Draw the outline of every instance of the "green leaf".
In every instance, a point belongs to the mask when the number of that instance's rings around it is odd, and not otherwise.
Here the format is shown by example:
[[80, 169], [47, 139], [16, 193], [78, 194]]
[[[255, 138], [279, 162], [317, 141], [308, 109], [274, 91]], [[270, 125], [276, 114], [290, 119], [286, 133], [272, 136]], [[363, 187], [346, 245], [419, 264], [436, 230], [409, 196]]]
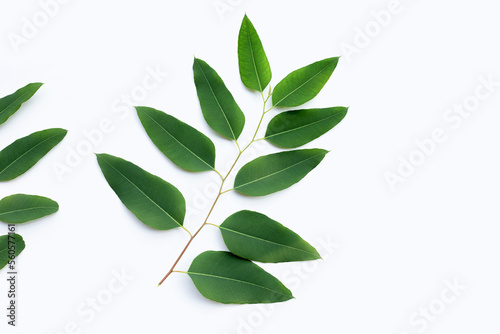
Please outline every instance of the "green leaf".
[[274, 106], [285, 107], [295, 107], [305, 103], [314, 98], [319, 93], [330, 77], [337, 65], [339, 57], [332, 57], [316, 62], [292, 72], [277, 84], [273, 92], [272, 100]]
[[238, 50], [239, 68], [241, 79], [244, 85], [250, 89], [256, 90], [262, 92], [270, 82], [272, 75], [269, 63], [260, 39], [255, 28], [247, 16], [246, 14], [243, 19], [239, 33], [238, 42]]
[[215, 165], [215, 147], [212, 141], [199, 131], [174, 117], [163, 112], [149, 107], [136, 107], [137, 112], [142, 124], [150, 138], [153, 142], [160, 150], [164, 154], [173, 162], [178, 166], [187, 170], [195, 172], [213, 170]]
[[298, 182], [320, 163], [328, 151], [320, 149], [303, 149], [272, 154], [260, 157], [248, 163], [241, 168], [236, 176], [234, 184], [234, 189], [243, 194], [251, 196], [261, 196], [273, 193], [287, 188]]
[[200, 104], [204, 118], [210, 127], [219, 134], [230, 139], [237, 140], [243, 129], [245, 121], [244, 115], [231, 94], [220, 77], [214, 69], [210, 67], [207, 63], [200, 59], [194, 57], [193, 69], [194, 75], [194, 79]]
[[0, 269], [6, 266], [9, 262], [20, 254], [25, 248], [25, 243], [21, 235], [15, 234], [10, 234], [8, 235], [4, 235], [0, 236]]
[[230, 304], [273, 303], [286, 301], [293, 298], [291, 292], [276, 278], [252, 262], [235, 256], [229, 252], [217, 251], [206, 251], [195, 258], [192, 263], [187, 273], [190, 277], [198, 290], [203, 296], [211, 300], [222, 303]]
[[231, 252], [239, 257], [255, 261], [270, 263], [316, 260], [321, 258], [315, 248], [305, 241], [298, 235], [278, 222], [258, 212], [244, 210], [235, 213], [227, 218], [219, 227], [225, 243], [228, 248]]
[[66, 130], [57, 128], [53, 129], [49, 129], [33, 133], [17, 140], [5, 148], [0, 153], [0, 181], [4, 181], [11, 180], [21, 175], [27, 171], [32, 167], [44, 156], [64, 138], [67, 132]]
[[347, 108], [343, 107], [333, 107], [331, 108], [294, 110], [278, 114], [269, 122], [266, 133], [265, 139], [277, 146], [284, 148], [295, 148], [303, 145], [319, 137], [327, 132], [339, 123], [345, 116], [347, 112]]
[[157, 176], [153, 175], [132, 163], [120, 158], [106, 154], [97, 154], [97, 159], [102, 172], [108, 183], [126, 207], [140, 220], [145, 224], [157, 230], [167, 230], [179, 227], [182, 227], [186, 209], [185, 199], [177, 188]]
[[59, 208], [58, 203], [48, 198], [40, 196], [20, 194], [16, 194], [4, 198], [0, 200], [0, 221], [13, 224], [22, 223], [40, 218], [57, 212]]
[[3, 124], [10, 117], [20, 108], [22, 104], [29, 100], [37, 91], [43, 84], [41, 83], [31, 83], [11, 94], [0, 99], [0, 124]]

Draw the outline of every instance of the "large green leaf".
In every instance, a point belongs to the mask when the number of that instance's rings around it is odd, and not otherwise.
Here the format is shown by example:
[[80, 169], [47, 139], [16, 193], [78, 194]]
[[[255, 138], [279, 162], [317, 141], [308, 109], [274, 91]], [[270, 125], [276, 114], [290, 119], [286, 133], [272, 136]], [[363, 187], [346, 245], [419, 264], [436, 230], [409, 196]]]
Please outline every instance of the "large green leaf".
[[229, 304], [272, 303], [286, 301], [293, 298], [291, 292], [276, 278], [255, 264], [248, 260], [242, 259], [228, 252], [218, 251], [206, 251], [195, 258], [187, 272], [198, 290], [203, 296], [211, 300], [222, 303]]
[[212, 129], [221, 135], [233, 140], [237, 140], [243, 129], [245, 121], [244, 115], [231, 94], [220, 77], [214, 69], [209, 66], [206, 62], [198, 58], [194, 58], [193, 69], [194, 75], [194, 79], [200, 104], [204, 118]]
[[248, 88], [262, 92], [270, 82], [272, 75], [269, 63], [260, 39], [255, 28], [249, 18], [245, 15], [242, 22], [238, 38], [238, 49], [239, 69], [242, 82]]
[[287, 188], [298, 182], [320, 163], [328, 151], [320, 149], [303, 149], [272, 154], [260, 157], [248, 163], [241, 168], [236, 176], [234, 184], [234, 189], [243, 194], [251, 196], [261, 196], [273, 193]]
[[41, 83], [31, 83], [11, 94], [0, 99], [0, 124], [4, 123], [4, 122], [18, 110], [24, 102], [28, 101], [37, 91], [43, 84]]
[[215, 147], [212, 141], [199, 131], [174, 117], [163, 112], [149, 107], [136, 107], [137, 112], [142, 124], [150, 138], [153, 142], [160, 150], [164, 154], [173, 162], [180, 167], [190, 171], [196, 172], [201, 171], [214, 170], [215, 162]]
[[319, 137], [327, 132], [339, 123], [345, 116], [347, 112], [347, 108], [343, 107], [333, 107], [331, 108], [313, 109], [295, 110], [281, 113], [277, 115], [269, 122], [266, 133], [265, 139], [273, 144], [283, 148], [295, 148], [303, 145]]
[[277, 84], [273, 92], [272, 100], [274, 106], [285, 107], [294, 107], [305, 103], [312, 99], [319, 93], [330, 77], [337, 65], [339, 58], [337, 57], [332, 57], [316, 62], [294, 71], [287, 76]]
[[278, 222], [258, 212], [244, 210], [235, 213], [227, 218], [219, 227], [225, 243], [229, 250], [234, 254], [242, 258], [260, 262], [273, 263], [295, 261], [302, 261], [315, 260], [321, 258], [317, 250], [304, 240], [298, 235]]
[[18, 256], [25, 248], [25, 243], [21, 235], [15, 234], [10, 234], [8, 235], [4, 235], [0, 236], [0, 269], [6, 266], [13, 258]]
[[5, 181], [13, 179], [21, 175], [27, 171], [32, 167], [55, 146], [65, 137], [67, 131], [63, 129], [56, 129], [49, 129], [33, 133], [17, 140], [5, 148], [0, 153], [0, 181]]
[[58, 203], [48, 198], [40, 196], [20, 194], [16, 194], [4, 198], [0, 200], [0, 221], [13, 224], [18, 223], [22, 223], [40, 218], [57, 212], [59, 208]]
[[111, 187], [126, 207], [140, 220], [145, 224], [153, 228], [160, 230], [167, 230], [183, 226], [186, 209], [185, 199], [177, 188], [162, 179], [123, 159], [106, 154], [98, 154], [97, 159], [104, 176]]

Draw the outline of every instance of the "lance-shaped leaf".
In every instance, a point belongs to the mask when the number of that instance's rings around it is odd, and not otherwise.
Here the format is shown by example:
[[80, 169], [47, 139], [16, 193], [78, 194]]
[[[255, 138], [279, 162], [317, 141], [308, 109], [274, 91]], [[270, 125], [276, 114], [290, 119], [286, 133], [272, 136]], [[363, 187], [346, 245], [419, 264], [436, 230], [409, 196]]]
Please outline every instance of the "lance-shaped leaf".
[[155, 109], [147, 107], [136, 107], [137, 112], [142, 124], [148, 135], [153, 142], [160, 150], [164, 154], [173, 162], [178, 166], [187, 170], [197, 172], [201, 171], [214, 170], [215, 162], [215, 147], [212, 141], [206, 136], [197, 130], [172, 116]]
[[294, 71], [288, 75], [275, 86], [272, 97], [273, 105], [281, 107], [294, 107], [305, 103], [312, 99], [319, 93], [330, 77], [337, 65], [339, 58], [337, 57], [332, 57], [316, 62]]
[[157, 176], [153, 175], [132, 163], [120, 158], [106, 154], [98, 154], [97, 159], [102, 172], [108, 183], [126, 207], [140, 220], [145, 224], [155, 229], [162, 230], [167, 230], [179, 227], [182, 227], [186, 209], [185, 199], [177, 188]]
[[11, 94], [0, 99], [0, 124], [4, 123], [4, 122], [18, 110], [24, 102], [28, 101], [37, 91], [43, 84], [41, 83], [31, 83]]
[[241, 168], [236, 176], [234, 184], [234, 189], [243, 194], [251, 196], [261, 196], [273, 193], [287, 188], [298, 182], [320, 163], [328, 151], [321, 149], [303, 149], [272, 154], [260, 157], [248, 163]]
[[218, 251], [206, 251], [195, 258], [187, 272], [198, 290], [203, 296], [211, 300], [222, 303], [229, 304], [272, 303], [286, 301], [293, 298], [291, 292], [276, 278], [249, 260], [242, 259], [228, 252]]
[[343, 107], [333, 107], [331, 108], [313, 109], [295, 110], [281, 113], [277, 115], [269, 122], [266, 133], [265, 139], [277, 146], [284, 148], [295, 148], [303, 145], [319, 137], [327, 132], [339, 123], [345, 116], [347, 112], [347, 108]]
[[231, 252], [239, 257], [255, 261], [270, 263], [316, 260], [321, 258], [317, 250], [298, 235], [278, 222], [258, 212], [244, 210], [235, 213], [227, 218], [219, 227], [225, 243], [228, 248]]
[[4, 235], [0, 236], [0, 270], [4, 267], [12, 260], [20, 254], [25, 248], [25, 243], [21, 235], [15, 234], [10, 234], [8, 235]]
[[17, 140], [5, 148], [0, 153], [0, 181], [5, 181], [13, 179], [21, 175], [27, 171], [32, 167], [44, 156], [64, 138], [67, 132], [66, 130], [57, 128], [53, 129], [49, 129], [33, 133]]
[[241, 79], [244, 85], [250, 89], [256, 90], [262, 92], [270, 82], [272, 75], [269, 63], [260, 39], [255, 28], [249, 18], [245, 15], [242, 22], [238, 38], [238, 52], [239, 68]]
[[194, 79], [200, 104], [204, 118], [210, 127], [219, 134], [230, 139], [237, 140], [243, 129], [245, 121], [244, 115], [231, 94], [220, 77], [214, 69], [210, 67], [207, 63], [200, 59], [194, 57], [193, 69], [194, 75]]
[[40, 196], [20, 194], [16, 194], [4, 198], [0, 200], [0, 221], [13, 224], [22, 223], [40, 218], [57, 212], [59, 208], [58, 203], [48, 198]]

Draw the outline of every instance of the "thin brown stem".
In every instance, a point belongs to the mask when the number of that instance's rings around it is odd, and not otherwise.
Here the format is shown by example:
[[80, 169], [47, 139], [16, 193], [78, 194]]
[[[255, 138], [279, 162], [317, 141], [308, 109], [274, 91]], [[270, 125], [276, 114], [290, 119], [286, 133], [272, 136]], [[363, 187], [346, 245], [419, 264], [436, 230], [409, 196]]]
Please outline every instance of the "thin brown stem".
[[266, 111], [265, 107], [268, 99], [271, 94], [269, 94], [266, 100], [262, 94], [264, 104], [263, 108], [263, 112], [259, 122], [256, 130], [251, 140], [242, 150], [236, 140], [235, 141], [239, 151], [239, 152], [235, 160], [227, 173], [224, 177], [219, 173], [222, 179], [220, 187], [218, 194], [213, 203], [203, 223], [194, 234], [192, 234], [190, 238], [171, 268], [164, 277], [159, 283], [158, 286], [160, 286], [175, 270], [176, 265], [177, 265], [189, 247], [194, 238], [198, 235], [205, 225], [209, 225], [208, 220], [218, 201], [221, 195], [229, 191], [222, 191], [225, 182], [233, 170], [243, 153], [256, 141], [256, 137], [261, 126], [265, 115], [269, 110]]

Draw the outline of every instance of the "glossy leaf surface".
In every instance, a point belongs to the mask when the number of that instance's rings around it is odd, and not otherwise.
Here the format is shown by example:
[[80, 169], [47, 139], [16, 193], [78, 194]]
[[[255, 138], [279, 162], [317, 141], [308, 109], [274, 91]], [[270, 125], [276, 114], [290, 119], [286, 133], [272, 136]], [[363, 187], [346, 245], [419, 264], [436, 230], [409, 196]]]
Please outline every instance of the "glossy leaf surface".
[[0, 181], [5, 181], [13, 179], [21, 175], [27, 171], [32, 167], [65, 137], [67, 131], [63, 129], [46, 129], [48, 130], [39, 131], [17, 140], [5, 148], [0, 153]]
[[[0, 269], [6, 266], [11, 260], [11, 256], [17, 257], [25, 248], [25, 243], [21, 235], [17, 234], [12, 234], [8, 235], [4, 235], [0, 236]], [[10, 253], [9, 251], [10, 248]]]
[[20, 108], [22, 104], [29, 100], [37, 91], [43, 84], [41, 83], [31, 83], [11, 94], [0, 99], [0, 124], [4, 123], [10, 117]]
[[319, 93], [330, 77], [337, 65], [339, 58], [337, 57], [332, 57], [316, 62], [294, 71], [288, 75], [277, 84], [273, 92], [272, 100], [274, 106], [285, 107], [295, 107], [305, 103], [314, 98]]
[[249, 260], [242, 259], [228, 252], [218, 251], [206, 251], [195, 258], [187, 272], [198, 290], [203, 296], [211, 300], [222, 303], [231, 304], [268, 303], [282, 302], [293, 298], [291, 292], [276, 278]]
[[276, 221], [258, 212], [244, 210], [235, 213], [227, 218], [219, 227], [225, 243], [229, 250], [234, 254], [243, 258], [255, 261], [272, 263], [296, 261], [307, 261], [321, 258], [316, 249], [304, 240], [297, 234]]
[[331, 107], [333, 108], [312, 109], [294, 110], [281, 113], [277, 115], [269, 122], [266, 133], [265, 139], [277, 146], [284, 148], [295, 148], [308, 143], [326, 133], [340, 122], [345, 116], [347, 112], [347, 108], [341, 107]]
[[48, 198], [40, 196], [21, 194], [16, 194], [4, 198], [0, 200], [0, 221], [13, 224], [22, 223], [40, 218], [57, 212], [59, 208], [58, 203]]
[[98, 154], [97, 159], [102, 172], [108, 183], [126, 207], [140, 220], [145, 224], [155, 229], [162, 230], [167, 230], [182, 226], [186, 210], [186, 206], [184, 198], [178, 189], [169, 183], [158, 177], [146, 171], [132, 163], [120, 158], [106, 154]]
[[181, 121], [176, 118], [161, 111], [147, 107], [136, 107], [139, 118], [149, 137], [162, 153], [178, 166], [187, 170], [197, 172], [202, 171], [213, 170], [215, 163], [215, 147], [212, 141], [206, 136], [194, 128]]
[[245, 121], [244, 115], [231, 94], [220, 77], [215, 70], [204, 61], [195, 57], [193, 67], [194, 79], [200, 104], [204, 118], [210, 127], [219, 134], [230, 139], [237, 140], [243, 129]]
[[261, 196], [273, 193], [287, 188], [298, 182], [320, 163], [328, 151], [320, 149], [304, 149], [277, 153], [260, 157], [248, 163], [241, 168], [235, 178], [234, 189], [243, 194], [251, 196]]
[[238, 55], [240, 76], [243, 83], [247, 88], [262, 92], [266, 88], [270, 81], [272, 76], [271, 69], [261, 41], [252, 23], [246, 14], [242, 22], [238, 38]]

